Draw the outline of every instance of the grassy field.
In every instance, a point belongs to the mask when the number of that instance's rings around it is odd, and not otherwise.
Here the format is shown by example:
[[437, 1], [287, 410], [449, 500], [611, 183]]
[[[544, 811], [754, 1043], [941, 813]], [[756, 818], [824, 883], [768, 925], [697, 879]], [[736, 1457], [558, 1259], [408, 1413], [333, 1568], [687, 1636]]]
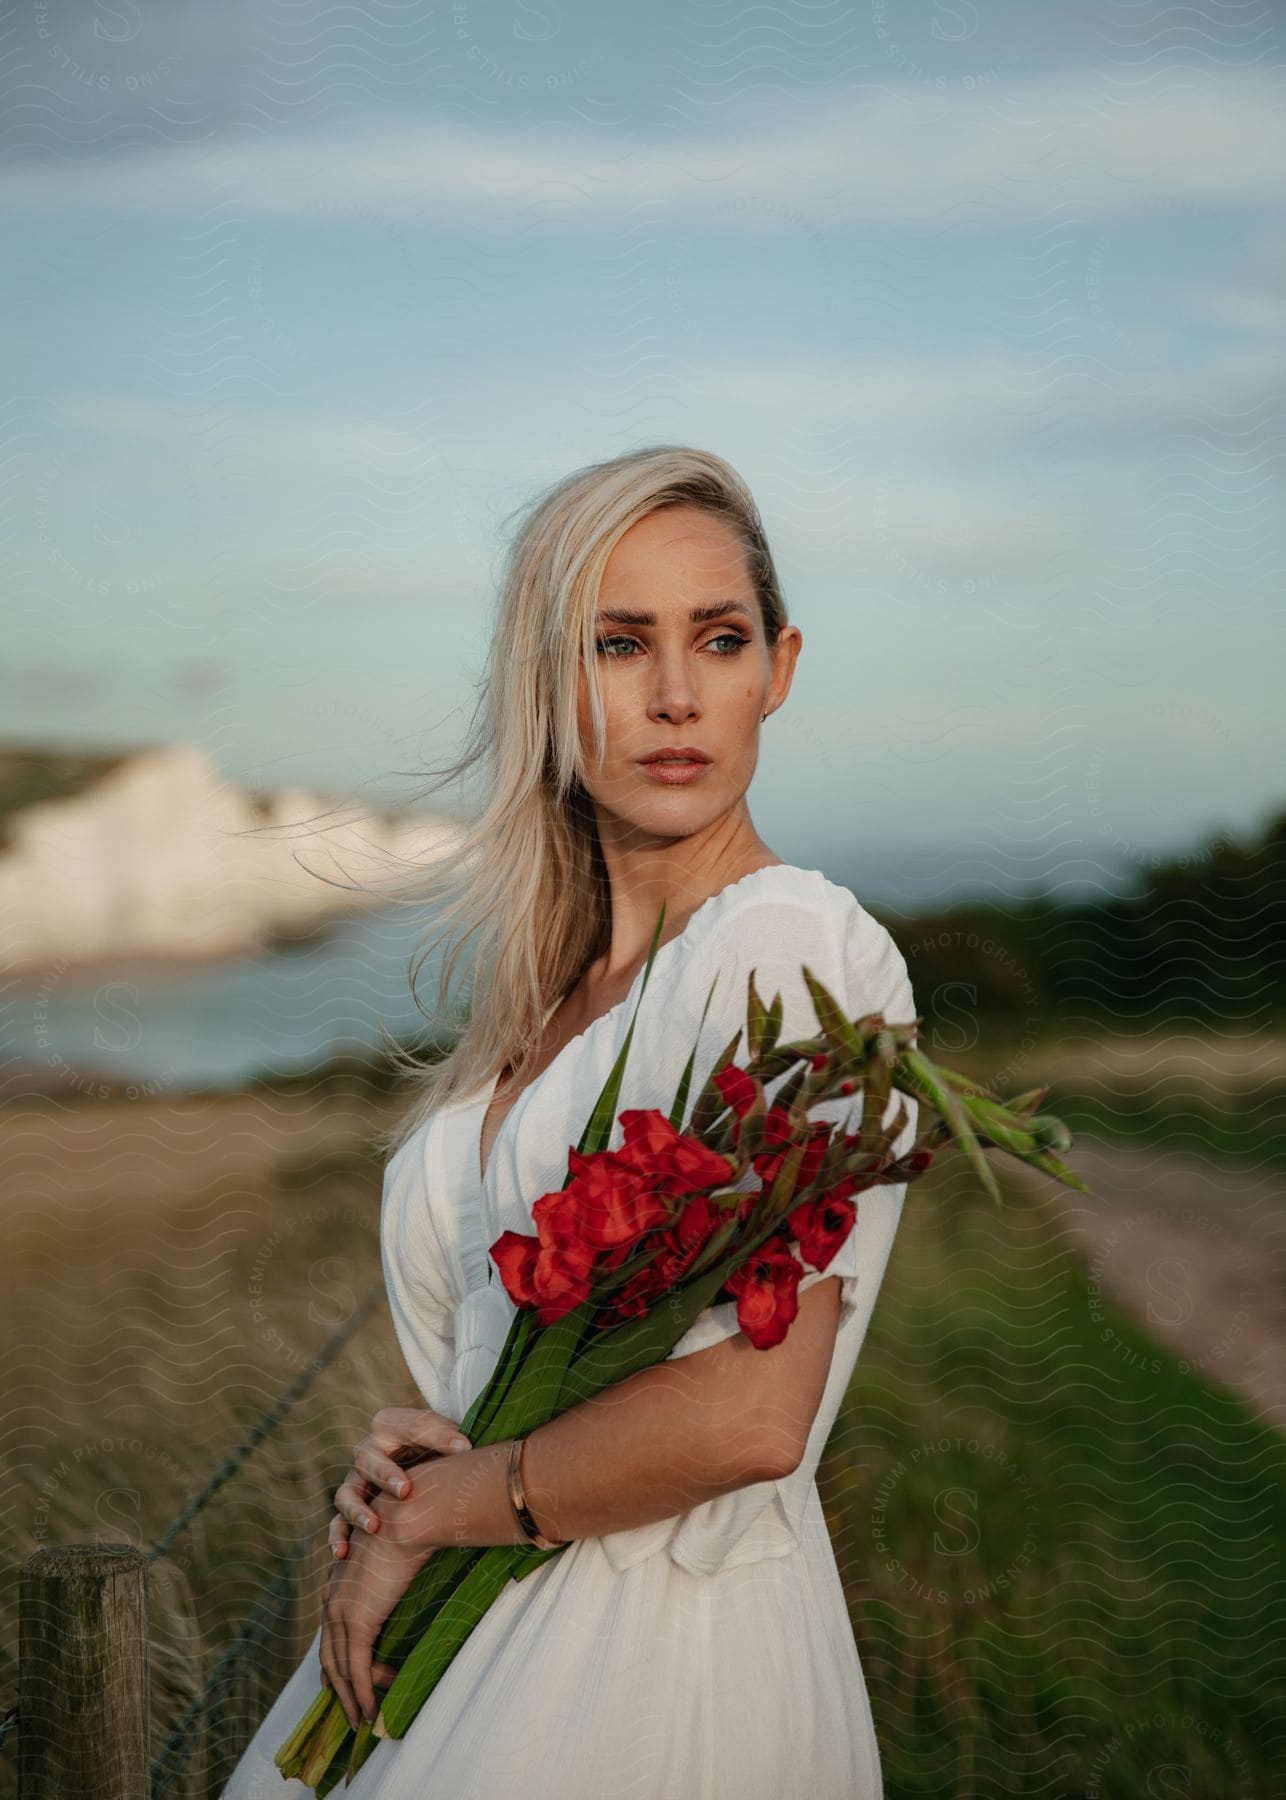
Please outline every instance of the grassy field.
[[[1265, 1794], [1286, 1791], [1285, 1445], [1236, 1402], [1187, 1375], [1093, 1291], [1061, 1240], [1038, 1186], [1010, 1185], [999, 1213], [945, 1157], [910, 1193], [883, 1294], [820, 1481], [870, 1692], [890, 1796]], [[147, 1545], [378, 1279], [379, 1164], [363, 1142], [377, 1101], [349, 1087], [319, 1082], [293, 1093], [10, 1113], [2, 1126], [10, 1253], [0, 1274], [12, 1395], [6, 1419], [4, 1585], [0, 1597], [3, 1704], [13, 1697], [17, 1567], [35, 1544], [101, 1537]], [[379, 1309], [295, 1412], [176, 1543], [173, 1564], [190, 1590], [206, 1655], [213, 1658], [341, 1469], [375, 1407], [414, 1399], [385, 1311]], [[176, 1706], [158, 1655], [157, 1739]], [[3, 1758], [0, 1780], [12, 1794], [13, 1759]]]
[[1253, 1421], [1241, 1403], [1179, 1373], [1175, 1362], [1088, 1287], [1037, 1193], [1009, 1191], [1003, 1213], [975, 1195], [958, 1169], [944, 1168], [911, 1193], [879, 1307], [820, 1483], [847, 1588], [882, 1748], [888, 1795], [1268, 1795], [1286, 1789], [1286, 1441]]
[[[1049, 1104], [1076, 1134], [1086, 1133], [1123, 1148], [1161, 1147], [1228, 1163], [1286, 1174], [1286, 1035], [1263, 1032], [1211, 1034], [1203, 1039], [1164, 1025], [1143, 1025], [1104, 1038], [1096, 1027], [1084, 1034], [1066, 1026], [1030, 1041], [1007, 1039], [1001, 1026], [987, 1027], [992, 1072], [1004, 1071], [1003, 1092], [1048, 1082], [1054, 1090]], [[952, 1066], [967, 1066], [971, 1060], [927, 1039], [927, 1053]], [[995, 1074], [977, 1070], [983, 1080]]]

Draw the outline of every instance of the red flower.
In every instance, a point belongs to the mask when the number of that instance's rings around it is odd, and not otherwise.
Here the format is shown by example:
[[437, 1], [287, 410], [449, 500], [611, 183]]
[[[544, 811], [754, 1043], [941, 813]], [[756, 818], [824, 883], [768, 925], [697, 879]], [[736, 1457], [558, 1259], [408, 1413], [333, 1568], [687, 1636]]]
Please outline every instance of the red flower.
[[506, 1230], [490, 1247], [490, 1253], [500, 1275], [503, 1284], [517, 1306], [532, 1306], [536, 1304], [537, 1297], [533, 1280], [536, 1256], [540, 1246], [537, 1238]]
[[[651, 1246], [642, 1247], [645, 1265], [631, 1274], [607, 1304], [607, 1319], [616, 1324], [621, 1319], [638, 1318], [687, 1274], [714, 1232], [730, 1217], [714, 1205], [709, 1196], [697, 1192], [666, 1231], [657, 1231]], [[625, 1260], [626, 1251], [609, 1251], [597, 1267], [619, 1267]]]
[[650, 1264], [638, 1271], [626, 1281], [613, 1297], [611, 1304], [611, 1316], [615, 1322], [645, 1315], [651, 1308], [652, 1301], [664, 1287], [664, 1283], [658, 1284], [655, 1266]]
[[602, 1252], [599, 1259], [598, 1268], [606, 1273], [616, 1270], [634, 1254], [638, 1240], [622, 1243]]
[[573, 1176], [566, 1187], [544, 1195], [533, 1204], [532, 1217], [542, 1242], [551, 1246], [577, 1244], [597, 1251], [632, 1244], [648, 1230], [668, 1222], [672, 1211], [655, 1185], [624, 1164], [617, 1153], [608, 1151], [584, 1155], [572, 1148], [568, 1157]]
[[754, 1105], [759, 1085], [743, 1070], [735, 1065], [730, 1065], [712, 1076], [713, 1083], [726, 1105], [734, 1111], [739, 1118], [744, 1117]]
[[[753, 1166], [762, 1179], [765, 1188], [771, 1188], [786, 1157], [792, 1147], [788, 1115], [783, 1111], [774, 1107], [768, 1114], [764, 1139], [765, 1145], [775, 1143], [783, 1146], [777, 1150], [763, 1149], [752, 1158]], [[832, 1126], [824, 1120], [810, 1123], [810, 1132], [791, 1193], [798, 1193], [809, 1186], [816, 1178], [832, 1135]]]
[[796, 1192], [808, 1187], [817, 1179], [826, 1150], [832, 1139], [832, 1126], [823, 1120], [811, 1124], [809, 1141], [801, 1162], [796, 1182]]
[[594, 1251], [575, 1244], [548, 1246], [536, 1238], [506, 1230], [490, 1248], [503, 1284], [516, 1305], [535, 1308], [540, 1325], [550, 1325], [588, 1298], [595, 1261]]
[[651, 1180], [673, 1198], [714, 1188], [730, 1180], [734, 1172], [729, 1161], [696, 1138], [677, 1131], [659, 1109], [626, 1109], [619, 1114], [625, 1141], [613, 1155], [621, 1166]]
[[771, 1348], [783, 1340], [798, 1311], [798, 1285], [804, 1271], [781, 1236], [775, 1232], [727, 1278], [726, 1287], [737, 1299], [737, 1317], [740, 1328], [757, 1348]]
[[801, 1256], [813, 1267], [820, 1270], [827, 1266], [848, 1237], [856, 1218], [856, 1202], [838, 1188], [814, 1200], [806, 1201], [788, 1213], [786, 1222], [799, 1244]]
[[702, 1194], [690, 1198], [669, 1229], [658, 1236], [658, 1249], [654, 1265], [659, 1277], [659, 1292], [674, 1286], [687, 1273], [701, 1253], [713, 1232], [725, 1221], [728, 1215], [715, 1206], [707, 1195]]
[[764, 1139], [765, 1144], [772, 1143], [789, 1144], [792, 1132], [789, 1110], [775, 1103], [768, 1109], [765, 1120]]
[[702, 1194], [691, 1198], [683, 1208], [673, 1226], [665, 1235], [689, 1263], [695, 1260], [713, 1233], [729, 1216], [713, 1203], [708, 1195]]

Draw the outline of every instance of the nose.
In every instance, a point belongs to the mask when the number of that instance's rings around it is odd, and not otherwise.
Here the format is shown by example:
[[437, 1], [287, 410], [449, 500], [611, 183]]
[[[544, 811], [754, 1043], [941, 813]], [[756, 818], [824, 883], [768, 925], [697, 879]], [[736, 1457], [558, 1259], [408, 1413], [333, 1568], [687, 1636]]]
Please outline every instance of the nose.
[[700, 707], [692, 672], [687, 659], [681, 650], [659, 653], [655, 663], [655, 678], [648, 704], [649, 719], [673, 724], [700, 717]]

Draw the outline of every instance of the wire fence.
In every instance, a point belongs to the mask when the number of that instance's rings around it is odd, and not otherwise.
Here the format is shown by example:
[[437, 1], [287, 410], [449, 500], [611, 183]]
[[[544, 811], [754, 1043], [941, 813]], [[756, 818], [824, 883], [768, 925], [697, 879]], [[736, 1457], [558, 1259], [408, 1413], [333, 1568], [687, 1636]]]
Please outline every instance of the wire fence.
[[[152, 1800], [167, 1800], [178, 1792], [186, 1800], [214, 1800], [271, 1702], [293, 1668], [305, 1622], [299, 1615], [306, 1561], [316, 1550], [319, 1536], [314, 1528], [297, 1538], [258, 1593], [253, 1606], [181, 1712], [146, 1769], [146, 1792]], [[0, 1745], [17, 1738], [23, 1800], [64, 1800], [69, 1756], [65, 1744], [52, 1742], [58, 1725], [58, 1680], [69, 1664], [67, 1638], [77, 1635], [70, 1586], [53, 1612], [54, 1644], [47, 1629], [51, 1607], [39, 1604], [59, 1553], [42, 1550], [30, 1557], [23, 1570], [33, 1627], [20, 1626], [19, 1700], [0, 1723]], [[381, 1278], [141, 1555], [142, 1566], [156, 1565], [285, 1418], [380, 1304], [385, 1292]], [[106, 1731], [137, 1745], [146, 1735], [146, 1693], [140, 1719], [130, 1718], [128, 1704], [113, 1724], [111, 1707], [105, 1707]], [[101, 1765], [102, 1781], [115, 1781], [131, 1755], [128, 1743], [115, 1762], [100, 1745], [84, 1761]], [[77, 1566], [65, 1558], [117, 1546], [67, 1546], [57, 1564], [58, 1579]], [[76, 1793], [119, 1800], [121, 1795], [107, 1786], [77, 1787]]]

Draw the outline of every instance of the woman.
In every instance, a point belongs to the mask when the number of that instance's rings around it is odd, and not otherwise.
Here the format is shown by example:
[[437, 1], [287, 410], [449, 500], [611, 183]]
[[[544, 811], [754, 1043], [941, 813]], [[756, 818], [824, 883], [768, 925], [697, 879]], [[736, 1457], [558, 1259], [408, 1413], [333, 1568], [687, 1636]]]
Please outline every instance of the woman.
[[[817, 1021], [800, 968], [806, 963], [851, 1015], [916, 1016], [905, 964], [887, 932], [841, 887], [776, 858], [755, 831], [746, 803], [762, 724], [787, 700], [802, 634], [789, 622], [754, 501], [732, 468], [712, 454], [663, 445], [579, 471], [539, 500], [513, 542], [493, 645], [481, 746], [493, 764], [492, 798], [450, 875], [459, 889], [455, 913], [481, 932], [469, 1024], [450, 1056], [419, 1072], [423, 1093], [399, 1133], [385, 1175], [381, 1238], [390, 1303], [407, 1364], [428, 1407], [380, 1412], [336, 1498], [335, 1559], [318, 1640], [246, 1751], [225, 1795], [289, 1794], [271, 1760], [324, 1678], [333, 1684], [351, 1720], [373, 1715], [393, 1671], [371, 1660], [379, 1625], [436, 1546], [528, 1542], [508, 1495], [508, 1443], [454, 1450], [458, 1424], [494, 1368], [514, 1310], [487, 1253], [504, 1230], [531, 1231], [531, 1203], [564, 1182], [567, 1156], [635, 1017], [647, 951], [662, 900], [666, 921], [636, 1023], [619, 1107], [668, 1105], [694, 1042], [698, 1085], [744, 1020], [749, 973], [765, 1000], [782, 993], [784, 1038], [813, 1034]], [[344, 1793], [366, 1800], [443, 1795], [573, 1800], [613, 1791], [650, 1800], [773, 1800], [800, 1787], [816, 1800], [878, 1795], [883, 1787], [866, 1690], [814, 1476], [866, 1330], [905, 1196], [901, 1185], [863, 1194], [852, 1236], [831, 1264], [800, 1281], [798, 1315], [780, 1346], [757, 1351], [739, 1330], [733, 1302], [710, 1308], [663, 1361], [530, 1433], [519, 1465], [529, 1513], [562, 1553], [500, 1594], [402, 1739], [382, 1742]], [[434, 1454], [406, 1472], [393, 1457], [413, 1444]], [[830, 1102], [815, 1116], [849, 1120], [851, 1102]], [[914, 1141], [911, 1104], [898, 1152]]]

